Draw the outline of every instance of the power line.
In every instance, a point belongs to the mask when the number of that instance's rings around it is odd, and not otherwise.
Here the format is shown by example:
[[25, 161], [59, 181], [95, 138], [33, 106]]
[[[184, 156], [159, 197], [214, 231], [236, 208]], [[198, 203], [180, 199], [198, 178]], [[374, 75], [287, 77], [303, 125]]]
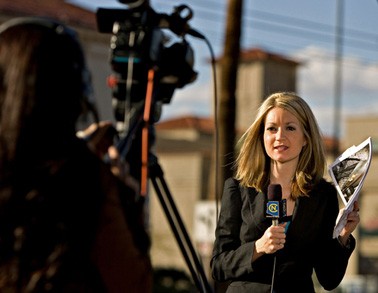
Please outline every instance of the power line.
[[[269, 34], [291, 37], [296, 40], [296, 47], [300, 47], [303, 42], [312, 41], [313, 44], [322, 46], [326, 45], [333, 46], [335, 38], [335, 26], [290, 16], [286, 16], [259, 10], [250, 9], [245, 12], [244, 20], [246, 24], [243, 31], [252, 31], [257, 30]], [[191, 0], [192, 8], [195, 14], [195, 22], [205, 22], [214, 25], [204, 26], [204, 29], [208, 32], [211, 39], [217, 38], [216, 43], [220, 46], [223, 39], [222, 29], [217, 32], [212, 28], [216, 25], [221, 28], [221, 23], [225, 17], [225, 7], [222, 7], [222, 3], [209, 0], [201, 1]], [[345, 49], [352, 49], [372, 53], [378, 52], [378, 35], [358, 30], [348, 28], [344, 28], [343, 45]], [[287, 51], [294, 44], [281, 42], [280, 51], [285, 47]], [[242, 42], [247, 43], [254, 39], [254, 34], [249, 34]], [[272, 40], [268, 40], [264, 42], [263, 46], [268, 45], [276, 41], [276, 36]], [[169, 3], [174, 1], [156, 1], [165, 6], [171, 5]], [[358, 56], [362, 59], [370, 61], [364, 56]], [[258, 43], [258, 38], [253, 42]], [[210, 7], [218, 7], [214, 10]]]
[[[275, 31], [281, 33], [283, 32], [303, 39], [315, 40], [329, 44], [333, 43], [335, 39], [335, 27], [333, 26], [311, 21], [290, 17], [282, 16], [278, 16], [275, 14], [259, 11], [253, 11], [252, 14], [256, 17], [247, 18], [250, 22], [250, 28], [257, 25], [259, 29], [265, 30], [264, 26], [265, 24], [267, 28], [266, 30], [271, 32]], [[344, 35], [343, 40], [345, 44], [345, 47], [350, 47], [361, 50], [377, 52], [378, 50], [378, 35], [357, 30], [344, 28]]]

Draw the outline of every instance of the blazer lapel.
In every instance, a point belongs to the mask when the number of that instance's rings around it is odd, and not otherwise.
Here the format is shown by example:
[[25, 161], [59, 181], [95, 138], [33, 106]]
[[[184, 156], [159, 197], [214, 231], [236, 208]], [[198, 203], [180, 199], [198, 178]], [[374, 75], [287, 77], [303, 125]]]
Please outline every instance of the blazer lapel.
[[253, 189], [248, 187], [247, 191], [248, 191], [247, 195], [249, 203], [250, 210], [252, 222], [252, 225], [256, 227], [261, 231], [263, 232], [271, 225], [271, 221], [270, 219], [266, 217], [266, 204], [267, 202], [265, 194], [261, 192], [257, 192]]

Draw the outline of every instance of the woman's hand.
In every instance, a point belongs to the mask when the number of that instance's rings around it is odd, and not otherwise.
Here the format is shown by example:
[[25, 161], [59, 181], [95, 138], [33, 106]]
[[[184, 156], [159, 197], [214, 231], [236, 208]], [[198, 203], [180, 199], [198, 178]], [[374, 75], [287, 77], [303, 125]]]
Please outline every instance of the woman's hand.
[[120, 157], [120, 155], [116, 147], [112, 146], [111, 145], [108, 149], [108, 154], [110, 161], [110, 167], [113, 174], [119, 178], [128, 186], [133, 189], [136, 194], [139, 194], [140, 190], [138, 181], [133, 177], [130, 174], [130, 167], [128, 163]]
[[340, 234], [339, 239], [343, 245], [346, 245], [349, 237], [356, 228], [358, 225], [360, 221], [359, 212], [359, 206], [358, 201], [354, 202], [353, 210], [348, 214], [347, 218], [347, 222], [345, 226], [342, 230]]
[[107, 155], [109, 147], [113, 146], [115, 139], [117, 135], [117, 132], [113, 125], [110, 121], [101, 121], [98, 123], [94, 123], [85, 129], [77, 133], [77, 136], [87, 141], [87, 145], [99, 158], [104, 159], [105, 155]]
[[267, 229], [262, 237], [255, 242], [255, 252], [253, 257], [253, 261], [264, 254], [272, 254], [279, 250], [283, 248], [286, 241], [286, 237], [285, 230], [286, 222], [277, 226], [271, 226]]
[[124, 182], [128, 186], [134, 190], [136, 194], [139, 194], [139, 184], [137, 180], [130, 175], [130, 167], [128, 163], [121, 157], [117, 149], [114, 145], [117, 132], [113, 125], [110, 121], [102, 121], [100, 122], [91, 124], [89, 127], [78, 133], [78, 137], [85, 139], [90, 150], [97, 155], [100, 159], [108, 161], [112, 173]]

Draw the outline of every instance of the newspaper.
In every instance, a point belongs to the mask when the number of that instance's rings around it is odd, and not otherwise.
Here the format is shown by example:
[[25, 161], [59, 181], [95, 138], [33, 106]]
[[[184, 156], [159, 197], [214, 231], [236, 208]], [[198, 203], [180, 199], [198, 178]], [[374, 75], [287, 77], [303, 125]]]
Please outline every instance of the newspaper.
[[358, 200], [361, 189], [370, 166], [372, 153], [372, 146], [371, 137], [370, 137], [357, 146], [352, 146], [349, 148], [332, 163], [328, 168], [329, 173], [344, 206], [339, 212], [334, 229], [333, 238], [337, 238], [346, 224], [348, 214], [353, 210], [354, 202]]

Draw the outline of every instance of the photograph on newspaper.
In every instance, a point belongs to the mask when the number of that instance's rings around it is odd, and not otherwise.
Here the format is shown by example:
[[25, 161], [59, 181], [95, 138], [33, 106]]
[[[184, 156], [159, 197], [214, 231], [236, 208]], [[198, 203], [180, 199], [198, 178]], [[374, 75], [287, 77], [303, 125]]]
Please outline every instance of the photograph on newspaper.
[[344, 205], [340, 210], [336, 223], [334, 233], [334, 237], [337, 237], [346, 223], [346, 219], [349, 212], [353, 210], [353, 205], [356, 200], [357, 202], [364, 181], [369, 169], [371, 161], [372, 147], [371, 139], [370, 137], [358, 145], [350, 147], [329, 166], [328, 170], [332, 180]]

